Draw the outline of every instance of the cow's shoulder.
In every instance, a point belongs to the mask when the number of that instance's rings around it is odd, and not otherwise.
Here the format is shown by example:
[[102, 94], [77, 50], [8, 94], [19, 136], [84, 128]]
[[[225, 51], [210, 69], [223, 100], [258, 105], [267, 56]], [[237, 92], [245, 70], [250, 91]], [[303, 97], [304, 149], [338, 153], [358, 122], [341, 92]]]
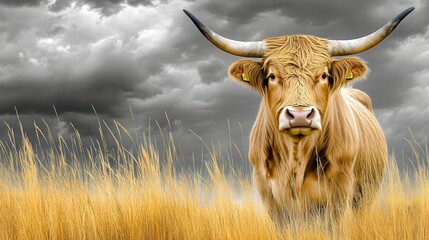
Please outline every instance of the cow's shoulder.
[[345, 90], [344, 88], [344, 93], [348, 95], [356, 100], [366, 107], [366, 108], [372, 112], [372, 102], [370, 97], [364, 92], [358, 89], [352, 88], [346, 88]]

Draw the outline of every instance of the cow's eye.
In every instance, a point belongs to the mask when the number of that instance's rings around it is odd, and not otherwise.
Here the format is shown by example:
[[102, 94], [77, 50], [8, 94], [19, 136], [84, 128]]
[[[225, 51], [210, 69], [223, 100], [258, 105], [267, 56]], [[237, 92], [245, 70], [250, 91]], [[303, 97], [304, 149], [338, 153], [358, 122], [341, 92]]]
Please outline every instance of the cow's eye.
[[327, 74], [325, 73], [323, 73], [321, 77], [324, 81], [325, 80], [327, 79]]
[[275, 80], [276, 77], [275, 76], [273, 73], [270, 73], [268, 77], [270, 80]]

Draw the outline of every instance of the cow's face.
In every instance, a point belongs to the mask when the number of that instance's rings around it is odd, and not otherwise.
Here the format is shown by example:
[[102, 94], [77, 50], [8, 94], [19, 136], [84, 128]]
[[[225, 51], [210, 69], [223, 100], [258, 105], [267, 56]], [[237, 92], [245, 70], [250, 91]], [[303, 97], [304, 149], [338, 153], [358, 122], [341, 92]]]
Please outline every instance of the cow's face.
[[363, 76], [367, 70], [366, 66], [361, 60], [354, 58], [346, 58], [334, 61], [328, 53], [327, 48], [323, 41], [317, 38], [294, 36], [287, 40], [288, 44], [272, 50], [260, 63], [247, 60], [240, 60], [231, 65], [229, 72], [232, 77], [258, 90], [263, 97], [264, 104], [269, 108], [274, 121], [279, 130], [295, 137], [303, 137], [322, 129], [324, 116], [331, 96], [354, 79]]

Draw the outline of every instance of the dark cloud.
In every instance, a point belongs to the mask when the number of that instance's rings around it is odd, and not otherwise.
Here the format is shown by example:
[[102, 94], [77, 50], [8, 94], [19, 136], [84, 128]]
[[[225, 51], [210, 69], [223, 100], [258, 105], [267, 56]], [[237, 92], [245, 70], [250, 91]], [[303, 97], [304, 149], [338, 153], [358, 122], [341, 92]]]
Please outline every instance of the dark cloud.
[[[136, 6], [145, 5], [143, 6], [153, 5], [154, 1], [152, 0], [127, 0], [126, 3], [132, 6]], [[167, 1], [161, 1], [164, 2], [169, 2]]]
[[98, 11], [101, 15], [105, 16], [109, 16], [117, 13], [123, 9], [125, 5], [128, 5], [136, 7], [139, 6], [151, 6], [157, 3], [166, 3], [169, 1], [167, 0], [156, 1], [152, 0], [78, 0], [73, 2], [68, 0], [57, 0], [49, 6], [50, 11], [57, 12], [61, 11], [69, 7], [73, 4], [80, 5], [80, 6], [84, 5], [88, 5], [92, 9]]
[[80, 2], [80, 4], [87, 4], [93, 9], [97, 10], [104, 16], [109, 16], [118, 12], [123, 9], [123, 6], [119, 5], [125, 1], [119, 0], [109, 0], [105, 1], [91, 0], [85, 0]]
[[[331, 14], [338, 12], [338, 9], [345, 9], [341, 6], [347, 5], [346, 1], [332, 3], [303, 0], [305, 1], [287, 2], [279, 0], [269, 1], [262, 3], [259, 1], [254, 0], [250, 1], [228, 1], [224, 0], [222, 1], [205, 1], [198, 6], [198, 9], [209, 12], [217, 16], [222, 19], [226, 19], [233, 24], [243, 24], [254, 21], [261, 13], [270, 12], [276, 12], [291, 18], [297, 19], [297, 21], [317, 25], [322, 25], [330, 22], [337, 18]], [[354, 1], [349, 1], [355, 5], [359, 5]], [[364, 3], [358, 6], [366, 5]]]
[[65, 32], [66, 30], [66, 28], [62, 26], [53, 25], [55, 26], [51, 26], [47, 29], [46, 34], [46, 36], [54, 36]]
[[0, 4], [2, 4], [8, 6], [37, 6], [41, 4], [46, 2], [46, 0], [0, 0]]
[[79, 6], [85, 5], [85, 4], [89, 5], [92, 9], [96, 10], [101, 14], [104, 16], [109, 16], [118, 12], [124, 8], [120, 4], [125, 2], [122, 0], [109, 0], [105, 1], [87, 0], [80, 0], [72, 2], [73, 1], [65, 0], [56, 0], [56, 1], [49, 5], [49, 10], [53, 12], [59, 12], [64, 10], [72, 6], [72, 4]]
[[[309, 34], [332, 39], [349, 39], [361, 37], [372, 32], [386, 23], [408, 7], [415, 6], [416, 9], [400, 26], [383, 44], [388, 46], [408, 36], [415, 34], [422, 34], [426, 32], [426, 28], [429, 21], [429, 4], [425, 2], [417, 2], [413, 0], [401, 1], [389, 1], [385, 0], [373, 1], [369, 0], [361, 1], [348, 0], [344, 1], [317, 1], [311, 0], [283, 2], [275, 0], [262, 3], [256, 0], [246, 1], [233, 1], [222, 0], [218, 1], [202, 1], [195, 4], [189, 9], [212, 29], [229, 38], [240, 40], [261, 40], [266, 37], [288, 34]], [[257, 35], [259, 39], [252, 39]]]
[[[46, 14], [36, 7], [32, 7], [18, 8], [6, 6], [0, 6], [0, 32], [2, 36], [1, 41], [5, 40], [9, 42], [15, 43], [19, 40], [21, 40], [25, 37], [25, 34], [31, 34], [32, 31], [38, 31], [38, 27], [45, 24], [47, 22], [43, 22], [47, 19]], [[29, 41], [35, 39], [26, 39]], [[4, 43], [1, 48], [4, 49]]]
[[134, 7], [139, 6], [151, 6], [157, 3], [167, 3], [171, 0], [162, 0], [158, 1], [154, 0], [79, 0], [75, 1], [65, 0], [56, 0], [50, 4], [48, 0], [0, 0], [1, 5], [16, 7], [25, 6], [37, 6], [49, 3], [49, 10], [54, 12], [58, 12], [64, 10], [73, 5], [89, 5], [93, 9], [99, 11], [102, 15], [107, 16], [114, 14], [118, 12], [123, 9], [123, 5], [127, 4]]
[[145, 79], [140, 76], [134, 63], [127, 59], [110, 56], [99, 67], [80, 77], [63, 75], [39, 74], [30, 73], [24, 74], [19, 74], [6, 81], [0, 82], [0, 113], [14, 113], [14, 106], [22, 113], [28, 114], [37, 113], [52, 114], [52, 106], [56, 107], [59, 112], [73, 112], [88, 113], [93, 111], [91, 106], [93, 106], [102, 114], [107, 114], [113, 117], [118, 116], [128, 109], [129, 104], [128, 99], [137, 98], [141, 99], [150, 98], [161, 91], [157, 88], [148, 84], [143, 84]]
[[217, 59], [211, 60], [209, 58], [209, 60], [202, 62], [197, 66], [198, 72], [201, 78], [201, 81], [205, 83], [217, 82], [225, 78], [225, 70], [227, 67], [224, 63]]
[[71, 4], [70, 1], [66, 0], [55, 0], [55, 2], [51, 3], [49, 6], [49, 10], [53, 12], [58, 12], [63, 10], [67, 8], [72, 5]]

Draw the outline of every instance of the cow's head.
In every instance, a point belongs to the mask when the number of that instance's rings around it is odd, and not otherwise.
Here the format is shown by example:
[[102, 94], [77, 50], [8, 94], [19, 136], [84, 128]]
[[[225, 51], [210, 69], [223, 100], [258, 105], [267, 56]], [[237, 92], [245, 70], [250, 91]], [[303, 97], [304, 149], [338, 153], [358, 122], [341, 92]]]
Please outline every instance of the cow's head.
[[365, 63], [356, 58], [333, 59], [332, 56], [341, 56], [355, 54], [368, 50], [382, 41], [393, 31], [403, 18], [415, 9], [409, 8], [375, 32], [362, 38], [350, 40], [329, 40], [305, 35], [272, 37], [258, 42], [241, 42], [228, 39], [217, 34], [205, 26], [192, 14], [184, 10], [205, 37], [217, 47], [229, 53], [240, 56], [263, 58], [258, 62], [247, 60], [240, 60], [232, 64], [229, 69], [230, 76], [260, 92], [279, 130], [295, 136], [304, 136], [323, 128], [322, 120], [331, 95], [352, 81], [365, 75], [367, 71]]

